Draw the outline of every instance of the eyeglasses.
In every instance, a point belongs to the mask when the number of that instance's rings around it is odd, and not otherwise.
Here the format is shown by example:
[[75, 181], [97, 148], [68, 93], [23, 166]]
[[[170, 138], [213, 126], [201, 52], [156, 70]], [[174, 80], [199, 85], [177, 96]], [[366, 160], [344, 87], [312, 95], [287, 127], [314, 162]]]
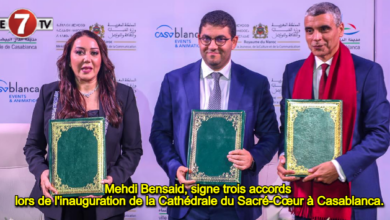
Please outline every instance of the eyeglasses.
[[209, 46], [211, 44], [212, 40], [215, 40], [215, 44], [218, 46], [224, 46], [228, 40], [232, 39], [231, 38], [227, 38], [220, 36], [219, 36], [215, 38], [211, 38], [207, 36], [202, 36], [200, 39], [201, 43], [206, 46]]

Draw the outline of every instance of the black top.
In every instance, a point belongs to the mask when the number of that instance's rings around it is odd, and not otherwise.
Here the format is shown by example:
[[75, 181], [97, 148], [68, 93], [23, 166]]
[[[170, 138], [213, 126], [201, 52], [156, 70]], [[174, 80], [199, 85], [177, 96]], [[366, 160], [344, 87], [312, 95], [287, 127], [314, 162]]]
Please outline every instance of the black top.
[[89, 118], [90, 117], [99, 117], [99, 110], [91, 110], [87, 112]]

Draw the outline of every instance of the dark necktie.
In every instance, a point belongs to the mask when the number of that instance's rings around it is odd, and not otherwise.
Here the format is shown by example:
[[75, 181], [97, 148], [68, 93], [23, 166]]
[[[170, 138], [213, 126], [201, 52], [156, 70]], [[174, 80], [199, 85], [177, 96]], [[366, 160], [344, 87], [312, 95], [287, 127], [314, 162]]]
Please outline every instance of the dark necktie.
[[219, 83], [219, 78], [220, 80], [221, 74], [218, 72], [214, 72], [211, 74], [214, 80], [214, 87], [212, 91], [211, 92], [209, 99], [209, 104], [208, 109], [211, 110], [220, 110], [221, 108], [221, 91]]
[[325, 98], [324, 97], [326, 83], [327, 79], [326, 70], [327, 69], [329, 65], [325, 63], [324, 62], [321, 66], [322, 70], [322, 74], [319, 85], [319, 94], [318, 98], [321, 99]]

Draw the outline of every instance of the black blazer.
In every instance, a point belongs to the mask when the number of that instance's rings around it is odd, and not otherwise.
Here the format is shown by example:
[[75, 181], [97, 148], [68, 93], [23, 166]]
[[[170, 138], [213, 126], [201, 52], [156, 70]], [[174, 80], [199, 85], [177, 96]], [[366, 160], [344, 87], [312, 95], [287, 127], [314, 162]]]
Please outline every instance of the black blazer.
[[[117, 129], [109, 124], [106, 135], [106, 151], [107, 175], [112, 176], [114, 184], [130, 186], [132, 183], [130, 176], [134, 173], [143, 152], [142, 150], [141, 137], [139, 118], [136, 102], [133, 90], [129, 87], [122, 84], [118, 83], [116, 93], [117, 100], [122, 108], [123, 114], [123, 120]], [[32, 190], [30, 197], [37, 199], [43, 196], [40, 184], [40, 176], [44, 170], [49, 169], [46, 156], [47, 152], [49, 120], [51, 119], [54, 95], [55, 91], [59, 91], [59, 82], [54, 82], [42, 86], [38, 99], [33, 112], [31, 125], [24, 151], [30, 172], [35, 176], [36, 182]], [[133, 207], [128, 206], [120, 206], [116, 207], [96, 207], [97, 219], [103, 219], [122, 214]], [[56, 219], [61, 219], [62, 208], [60, 206], [56, 207], [53, 205], [49, 207], [37, 207], [43, 212], [45, 216]], [[129, 194], [111, 196], [115, 197], [121, 197], [127, 200], [134, 196]], [[102, 103], [99, 103], [99, 116], [104, 117], [105, 114], [102, 108]], [[60, 103], [58, 101], [57, 112], [61, 109]]]

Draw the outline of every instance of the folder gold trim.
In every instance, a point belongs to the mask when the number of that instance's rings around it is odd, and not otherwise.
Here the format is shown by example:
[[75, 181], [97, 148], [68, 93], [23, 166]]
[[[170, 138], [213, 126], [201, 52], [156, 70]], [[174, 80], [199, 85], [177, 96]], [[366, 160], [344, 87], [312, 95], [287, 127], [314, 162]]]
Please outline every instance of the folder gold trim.
[[[72, 119], [50, 120], [50, 147], [49, 151], [50, 155], [50, 177], [52, 185], [57, 189], [59, 195], [68, 196], [93, 195], [104, 195], [104, 186], [101, 182], [101, 180], [106, 178], [105, 161], [105, 139], [104, 130], [105, 132], [104, 118], [81, 118], [77, 119]], [[92, 157], [96, 157], [97, 163], [96, 174], [93, 179], [93, 181], [81, 187], [72, 187], [64, 183], [65, 182], [58, 174], [59, 167], [58, 164], [58, 145], [59, 141], [65, 132], [69, 131], [72, 128], [83, 128], [88, 131], [92, 131], [94, 138], [96, 138], [97, 146], [92, 146], [97, 148], [97, 155], [89, 155]], [[65, 167], [61, 167], [61, 169], [66, 169]]]
[[[215, 176], [210, 176], [200, 170], [197, 162], [198, 138], [198, 132], [201, 127], [207, 122], [211, 119], [216, 118], [221, 118], [228, 122], [234, 128], [235, 134], [234, 138], [235, 140], [234, 146], [232, 146], [230, 150], [242, 149], [243, 142], [245, 115], [245, 111], [232, 111], [214, 110], [216, 111], [208, 110], [193, 110], [192, 113], [190, 135], [190, 140], [188, 156], [188, 166], [192, 173], [187, 175], [187, 179], [194, 180], [198, 183], [213, 184], [218, 184], [216, 185], [227, 183], [225, 184], [233, 183], [235, 184], [240, 183], [241, 172], [238, 168], [234, 167], [232, 162], [227, 172], [223, 172], [219, 175]], [[222, 155], [225, 157], [228, 155]]]
[[286, 127], [285, 142], [286, 164], [286, 169], [295, 171], [294, 176], [304, 176], [309, 175], [308, 169], [313, 167], [307, 167], [300, 165], [296, 158], [294, 154], [294, 130], [295, 132], [294, 124], [299, 114], [304, 112], [309, 109], [319, 109], [325, 112], [329, 113], [330, 117], [334, 124], [334, 153], [332, 158], [328, 158], [329, 161], [334, 159], [338, 157], [342, 154], [342, 101], [338, 100], [299, 100], [288, 99], [286, 102]]

